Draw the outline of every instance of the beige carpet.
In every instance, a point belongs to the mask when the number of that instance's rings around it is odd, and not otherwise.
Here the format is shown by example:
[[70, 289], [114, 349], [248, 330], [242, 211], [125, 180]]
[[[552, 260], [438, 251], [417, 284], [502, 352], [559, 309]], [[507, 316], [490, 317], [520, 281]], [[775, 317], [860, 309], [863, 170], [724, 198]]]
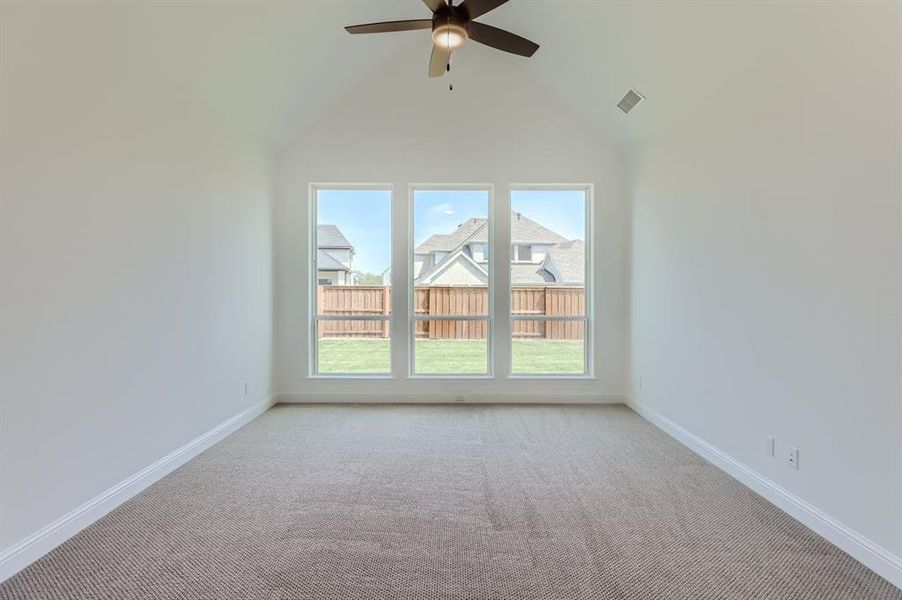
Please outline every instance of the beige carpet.
[[897, 589], [623, 407], [331, 406], [279, 406], [127, 503], [1, 586], [2, 599], [353, 599], [768, 599], [902, 599]]

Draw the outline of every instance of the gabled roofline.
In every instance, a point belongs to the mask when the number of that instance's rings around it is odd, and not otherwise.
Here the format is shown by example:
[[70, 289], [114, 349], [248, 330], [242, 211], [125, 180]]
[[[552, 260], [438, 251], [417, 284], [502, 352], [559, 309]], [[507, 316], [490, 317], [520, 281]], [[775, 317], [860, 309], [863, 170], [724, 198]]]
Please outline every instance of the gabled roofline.
[[326, 267], [320, 268], [321, 266], [317, 263], [317, 270], [330, 271], [337, 271], [352, 272], [352, 269], [334, 256], [330, 254], [322, 248], [317, 248], [317, 252], [321, 252], [340, 266], [332, 268]]
[[429, 273], [425, 277], [420, 280], [420, 283], [429, 284], [431, 283], [435, 276], [443, 272], [455, 261], [459, 255], [468, 261], [473, 265], [488, 278], [488, 273], [480, 264], [476, 262], [462, 250], [462, 248], [451, 253]]

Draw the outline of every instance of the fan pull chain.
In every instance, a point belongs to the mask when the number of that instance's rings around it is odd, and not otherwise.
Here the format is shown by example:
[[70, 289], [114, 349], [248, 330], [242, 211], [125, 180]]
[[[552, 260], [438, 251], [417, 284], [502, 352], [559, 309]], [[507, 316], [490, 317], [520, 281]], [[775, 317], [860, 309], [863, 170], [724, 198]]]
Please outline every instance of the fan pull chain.
[[[453, 56], [453, 52], [449, 55], [449, 59], [447, 64], [446, 67], [447, 72], [450, 73], [451, 71], [451, 64]], [[454, 88], [454, 85], [452, 80], [449, 84], [449, 92], [453, 92]]]

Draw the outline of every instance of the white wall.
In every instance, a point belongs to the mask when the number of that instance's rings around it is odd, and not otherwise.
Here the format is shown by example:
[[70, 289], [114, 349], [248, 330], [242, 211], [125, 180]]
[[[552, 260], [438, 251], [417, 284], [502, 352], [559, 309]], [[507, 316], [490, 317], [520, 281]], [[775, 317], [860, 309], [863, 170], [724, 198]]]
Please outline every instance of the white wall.
[[[529, 395], [546, 394], [586, 396], [623, 394], [625, 319], [625, 202], [622, 158], [589, 126], [565, 110], [559, 98], [531, 79], [527, 61], [471, 44], [461, 54], [452, 77], [456, 89], [449, 93], [447, 80], [427, 80], [426, 70], [429, 48], [413, 41], [408, 49], [362, 83], [358, 89], [285, 148], [279, 159], [276, 217], [277, 237], [277, 348], [276, 391], [286, 394], [338, 395], [417, 394]], [[409, 183], [482, 183], [494, 185], [497, 227], [509, 227], [508, 185], [518, 183], [596, 183], [596, 305], [595, 370], [598, 380], [557, 382], [552, 386], [508, 380], [443, 382], [440, 388], [433, 382], [406, 379], [402, 372], [396, 380], [349, 383], [308, 379], [308, 265], [307, 184], [312, 183], [389, 183], [394, 185], [395, 240], [407, 239], [406, 208]], [[394, 294], [392, 334], [400, 341], [393, 356], [397, 365], [402, 359], [407, 331], [405, 294]], [[397, 285], [407, 285], [408, 258], [405, 244], [395, 244], [392, 274]], [[509, 350], [496, 343], [496, 373], [501, 371]], [[510, 279], [506, 269], [496, 270], [496, 283], [503, 288]], [[494, 260], [503, 265], [508, 259], [509, 249], [498, 248]], [[506, 313], [498, 306], [498, 327], [505, 327]]]
[[3, 383], [0, 431], [0, 550], [8, 548], [151, 463], [269, 395], [271, 368], [271, 268], [270, 169], [260, 149], [208, 120], [208, 107], [192, 105], [182, 88], [160, 87], [158, 56], [137, 54], [142, 18], [111, 21], [112, 6], [5, 5], [0, 13], [0, 166], [0, 263], [3, 280], [0, 295], [0, 379]]
[[[744, 7], [746, 29], [759, 22], [767, 27], [768, 49], [759, 48], [756, 66], [735, 70], [698, 113], [648, 139], [633, 172], [631, 345], [632, 397], [717, 447], [894, 555], [902, 557], [902, 445], [902, 392], [900, 388], [902, 279], [900, 108], [900, 5], [822, 4], [815, 11], [806, 6]], [[786, 444], [800, 447], [800, 471], [789, 470], [783, 459]], [[765, 456], [761, 438], [766, 433], [776, 436], [777, 458]], [[667, 99], [650, 100], [644, 111], [667, 111]]]

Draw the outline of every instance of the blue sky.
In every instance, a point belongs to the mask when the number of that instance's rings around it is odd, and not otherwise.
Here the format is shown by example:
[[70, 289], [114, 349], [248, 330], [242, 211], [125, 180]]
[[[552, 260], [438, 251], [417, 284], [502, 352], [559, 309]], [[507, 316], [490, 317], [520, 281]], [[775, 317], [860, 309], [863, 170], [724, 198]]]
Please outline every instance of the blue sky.
[[486, 218], [488, 213], [488, 192], [481, 190], [457, 190], [451, 191], [429, 190], [416, 190], [414, 196], [414, 246], [418, 245], [434, 234], [447, 234], [453, 232], [458, 225], [472, 218]]
[[[355, 270], [380, 274], [390, 265], [390, 240], [391, 192], [387, 190], [319, 190], [318, 195], [317, 215], [319, 224], [335, 224], [355, 248]], [[487, 216], [488, 192], [472, 190], [441, 191], [437, 190], [417, 190], [414, 199], [414, 242], [419, 244], [431, 235], [438, 233], [449, 233], [469, 218]], [[584, 192], [579, 190], [526, 190], [511, 192], [511, 208], [570, 239], [584, 239], [585, 223]]]
[[568, 239], [585, 239], [585, 190], [513, 190], [511, 194], [511, 209], [515, 212], [519, 212]]
[[381, 274], [390, 264], [390, 248], [391, 190], [319, 190], [317, 194], [317, 224], [335, 224], [355, 248], [354, 269], [360, 271]]

